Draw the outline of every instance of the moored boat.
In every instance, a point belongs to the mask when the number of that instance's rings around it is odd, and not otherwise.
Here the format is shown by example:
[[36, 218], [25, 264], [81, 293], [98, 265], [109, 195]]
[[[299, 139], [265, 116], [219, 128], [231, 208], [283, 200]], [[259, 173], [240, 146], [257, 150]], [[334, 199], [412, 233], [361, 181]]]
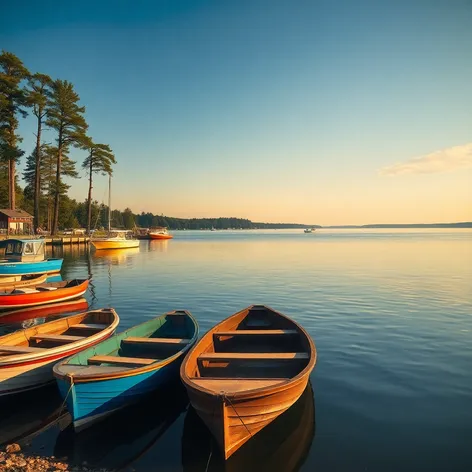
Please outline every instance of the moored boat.
[[69, 358], [54, 367], [54, 373], [60, 390], [71, 414], [75, 428], [79, 430], [130, 404], [135, 403], [154, 390], [172, 380], [178, 379], [180, 364], [186, 353], [195, 343], [198, 337], [198, 326], [196, 321], [187, 310], [170, 312], [129, 329], [94, 347]]
[[172, 239], [173, 235], [169, 234], [166, 227], [157, 227], [149, 230], [148, 234], [150, 239], [155, 240], [163, 240]]
[[8, 239], [3, 244], [5, 247], [5, 252], [4, 259], [0, 260], [0, 277], [8, 277], [25, 275], [46, 274], [60, 272], [63, 263], [63, 259], [53, 258], [45, 259], [45, 243], [44, 239]]
[[112, 309], [107, 308], [78, 314], [35, 326], [0, 337], [0, 396], [10, 395], [44, 386], [54, 380], [52, 366], [60, 360], [96, 344], [112, 335], [119, 323], [119, 318], [116, 312]]
[[0, 309], [9, 309], [34, 306], [69, 300], [80, 297], [86, 292], [89, 284], [89, 279], [74, 279], [65, 281], [53, 282], [49, 282], [37, 285], [33, 287], [23, 287], [11, 290], [0, 290]]
[[107, 236], [102, 238], [95, 238], [91, 240], [91, 244], [93, 245], [96, 250], [113, 249], [121, 249], [134, 248], [139, 247], [139, 240], [132, 237], [128, 231], [118, 230], [110, 230]]
[[3, 278], [0, 278], [0, 290], [11, 290], [23, 287], [40, 284], [46, 282], [48, 275], [46, 274], [36, 274], [34, 275], [30, 275], [16, 276], [17, 280], [11, 281], [3, 280]]
[[186, 357], [181, 367], [181, 378], [187, 390], [191, 404], [212, 433], [221, 449], [226, 460], [252, 437], [296, 402], [306, 388], [310, 373], [316, 364], [316, 348], [309, 334], [296, 322], [268, 307], [261, 305], [253, 305], [231, 316], [208, 331]]

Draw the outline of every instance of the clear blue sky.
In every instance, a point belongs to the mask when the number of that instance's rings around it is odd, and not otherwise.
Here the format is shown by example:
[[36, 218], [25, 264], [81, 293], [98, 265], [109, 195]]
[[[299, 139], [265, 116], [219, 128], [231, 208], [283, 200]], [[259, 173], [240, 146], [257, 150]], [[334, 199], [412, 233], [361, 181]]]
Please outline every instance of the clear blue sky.
[[[110, 144], [118, 160], [113, 183], [113, 207], [185, 217], [236, 216], [255, 220], [335, 224], [472, 220], [472, 0], [363, 0], [303, 1], [253, 0], [177, 1], [87, 1], [19, 1], [1, 5], [0, 47], [18, 55], [29, 69], [73, 82], [86, 108], [90, 135], [95, 141]], [[22, 122], [23, 147], [28, 154], [34, 146], [32, 117]], [[71, 196], [81, 200], [86, 197], [86, 177], [72, 183]], [[95, 197], [104, 200], [106, 179], [98, 176]], [[72, 154], [79, 163], [86, 156], [81, 151]]]

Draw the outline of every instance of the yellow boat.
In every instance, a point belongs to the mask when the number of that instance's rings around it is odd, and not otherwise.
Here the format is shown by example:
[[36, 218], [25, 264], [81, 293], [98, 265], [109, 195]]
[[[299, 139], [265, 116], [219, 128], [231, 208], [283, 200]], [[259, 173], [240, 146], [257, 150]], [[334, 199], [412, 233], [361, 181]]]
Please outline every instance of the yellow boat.
[[139, 240], [128, 236], [131, 232], [120, 230], [113, 231], [113, 230], [109, 232], [107, 237], [92, 239], [91, 243], [95, 248], [96, 250], [111, 249], [123, 249], [134, 248], [139, 247]]

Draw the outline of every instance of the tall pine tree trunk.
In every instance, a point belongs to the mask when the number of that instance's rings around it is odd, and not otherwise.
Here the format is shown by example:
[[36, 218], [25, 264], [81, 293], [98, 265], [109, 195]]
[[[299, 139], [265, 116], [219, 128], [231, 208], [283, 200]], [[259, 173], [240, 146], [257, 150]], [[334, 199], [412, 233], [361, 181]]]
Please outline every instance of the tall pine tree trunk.
[[52, 235], [56, 235], [58, 230], [59, 208], [59, 202], [61, 182], [61, 170], [62, 158], [63, 138], [63, 134], [61, 128], [59, 132], [58, 143], [58, 151], [57, 160], [55, 193], [54, 204], [54, 210], [52, 230]]
[[9, 203], [11, 211], [16, 209], [16, 191], [15, 187], [16, 173], [15, 159], [10, 159], [9, 162]]
[[35, 234], [40, 224], [40, 206], [41, 184], [41, 175], [40, 171], [41, 161], [41, 133], [42, 127], [41, 118], [38, 117], [36, 148], [35, 171], [34, 203], [34, 230]]
[[91, 228], [91, 223], [92, 203], [92, 199], [93, 169], [93, 160], [92, 151], [91, 153], [90, 160], [89, 177], [89, 181], [88, 202], [88, 213], [87, 228], [87, 232], [88, 236], [90, 236]]

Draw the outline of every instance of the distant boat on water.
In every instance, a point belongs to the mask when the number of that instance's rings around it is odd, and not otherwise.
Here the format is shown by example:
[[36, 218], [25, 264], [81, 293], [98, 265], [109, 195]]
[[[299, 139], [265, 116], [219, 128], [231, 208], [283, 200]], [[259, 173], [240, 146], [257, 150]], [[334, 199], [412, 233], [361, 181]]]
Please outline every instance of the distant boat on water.
[[306, 228], [304, 229], [304, 233], [311, 233], [317, 230], [315, 229], [317, 228], [313, 228], [313, 227], [311, 228]]
[[174, 237], [170, 234], [169, 234], [166, 227], [155, 227], [157, 228], [151, 228], [148, 233], [151, 240], [164, 240], [171, 239]]

